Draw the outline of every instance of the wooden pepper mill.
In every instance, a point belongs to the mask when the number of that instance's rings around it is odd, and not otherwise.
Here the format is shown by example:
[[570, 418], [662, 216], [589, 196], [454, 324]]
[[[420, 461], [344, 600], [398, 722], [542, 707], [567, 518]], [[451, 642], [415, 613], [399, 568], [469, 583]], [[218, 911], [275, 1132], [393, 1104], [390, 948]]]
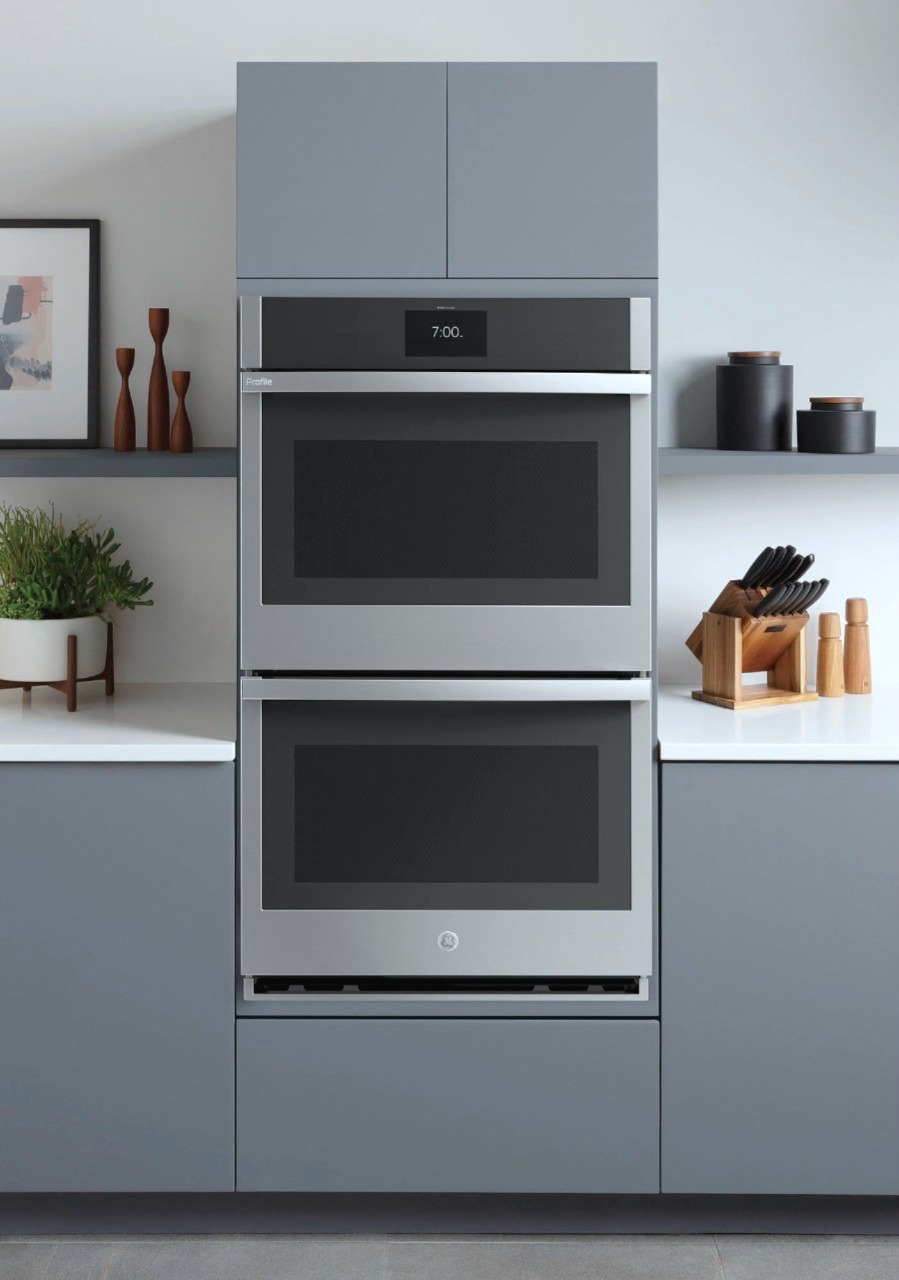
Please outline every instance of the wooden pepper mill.
[[819, 696], [828, 697], [842, 697], [844, 693], [843, 647], [840, 635], [841, 620], [836, 612], [826, 612], [819, 615], [819, 637], [817, 655], [817, 673], [816, 686]]
[[152, 451], [166, 451], [169, 447], [170, 408], [168, 382], [162, 348], [169, 324], [169, 308], [149, 308], [149, 328], [155, 344], [155, 353], [149, 381], [147, 427], [147, 448]]
[[135, 413], [129, 385], [129, 378], [134, 366], [135, 348], [115, 348], [116, 365], [121, 377], [121, 387], [115, 413], [114, 426], [114, 450], [119, 451], [133, 451], [135, 447]]
[[190, 382], [190, 371], [172, 371], [172, 381], [177, 397], [177, 406], [172, 426], [170, 446], [172, 452], [185, 453], [193, 451], [192, 429], [189, 417], [185, 406], [185, 399]]
[[846, 616], [844, 660], [845, 691], [851, 694], [870, 694], [872, 688], [870, 650], [870, 638], [868, 626], [868, 608], [866, 598], [848, 598], [846, 602]]

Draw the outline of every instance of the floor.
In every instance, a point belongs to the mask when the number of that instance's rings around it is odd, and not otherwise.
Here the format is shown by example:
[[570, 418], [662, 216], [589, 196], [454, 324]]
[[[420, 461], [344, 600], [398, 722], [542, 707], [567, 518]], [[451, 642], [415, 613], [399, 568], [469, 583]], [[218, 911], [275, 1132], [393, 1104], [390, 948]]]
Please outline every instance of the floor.
[[0, 1280], [895, 1280], [899, 1275], [899, 1237], [749, 1236], [437, 1237], [238, 1236], [228, 1237], [8, 1238], [0, 1240]]

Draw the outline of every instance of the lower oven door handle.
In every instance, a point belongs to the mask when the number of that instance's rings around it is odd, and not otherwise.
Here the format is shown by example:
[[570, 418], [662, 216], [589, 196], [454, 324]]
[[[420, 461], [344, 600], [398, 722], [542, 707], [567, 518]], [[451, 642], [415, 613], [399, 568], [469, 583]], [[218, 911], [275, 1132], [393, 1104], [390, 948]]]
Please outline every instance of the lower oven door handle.
[[651, 697], [651, 680], [647, 678], [527, 678], [473, 678], [313, 677], [282, 678], [246, 677], [241, 680], [241, 698], [246, 701], [276, 700], [337, 701], [568, 702], [647, 702]]
[[241, 377], [241, 390], [246, 393], [295, 393], [321, 394], [364, 393], [570, 394], [587, 395], [650, 395], [652, 375], [638, 372], [518, 371], [396, 370], [339, 371], [244, 372]]

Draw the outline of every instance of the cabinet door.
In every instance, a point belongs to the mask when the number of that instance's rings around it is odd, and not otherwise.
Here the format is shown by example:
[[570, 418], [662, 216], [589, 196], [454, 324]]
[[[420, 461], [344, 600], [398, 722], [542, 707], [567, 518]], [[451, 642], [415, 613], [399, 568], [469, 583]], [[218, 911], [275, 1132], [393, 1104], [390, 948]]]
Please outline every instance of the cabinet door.
[[0, 884], [0, 1191], [57, 1192], [218, 1191], [233, 1190], [234, 954], [233, 766], [229, 764], [2, 764], [0, 768], [0, 810], [3, 820]]
[[243, 1191], [364, 1192], [658, 1192], [658, 1022], [646, 1019], [308, 1019], [244, 1018], [238, 1020], [237, 1187]]
[[433, 277], [446, 275], [446, 68], [444, 63], [251, 63], [238, 66], [237, 152], [238, 226], [238, 277]]
[[460, 277], [655, 277], [657, 273], [657, 178], [656, 65], [637, 63], [502, 64], [450, 64], [448, 71], [448, 180], [449, 276]]
[[899, 1190], [899, 959], [899, 766], [873, 764], [673, 764], [662, 767], [662, 1190], [673, 1193], [896, 1194]]

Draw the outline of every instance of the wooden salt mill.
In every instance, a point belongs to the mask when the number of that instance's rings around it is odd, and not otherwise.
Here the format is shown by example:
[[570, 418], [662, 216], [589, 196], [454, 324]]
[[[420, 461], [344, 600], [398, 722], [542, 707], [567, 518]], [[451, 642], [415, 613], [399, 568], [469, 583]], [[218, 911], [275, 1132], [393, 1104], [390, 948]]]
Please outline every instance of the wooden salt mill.
[[870, 638], [868, 626], [868, 608], [866, 598], [848, 598], [846, 602], [846, 617], [844, 657], [845, 692], [852, 694], [870, 694], [872, 688], [870, 650]]
[[147, 448], [153, 451], [163, 451], [169, 448], [170, 407], [168, 382], [162, 350], [162, 345], [168, 330], [169, 322], [169, 308], [149, 308], [149, 328], [155, 344], [155, 353], [149, 381], [147, 427]]
[[135, 348], [115, 348], [116, 365], [121, 377], [121, 387], [115, 413], [114, 426], [114, 449], [118, 451], [133, 451], [135, 447], [135, 412], [128, 381], [134, 365]]
[[819, 617], [819, 637], [817, 655], [817, 673], [816, 686], [819, 696], [828, 697], [842, 697], [844, 693], [843, 648], [840, 632], [841, 620], [836, 612], [824, 612]]
[[172, 452], [185, 453], [193, 451], [192, 430], [188, 414], [185, 405], [185, 398], [190, 382], [190, 371], [172, 371], [172, 381], [178, 400], [175, 415], [172, 426], [170, 447]]

